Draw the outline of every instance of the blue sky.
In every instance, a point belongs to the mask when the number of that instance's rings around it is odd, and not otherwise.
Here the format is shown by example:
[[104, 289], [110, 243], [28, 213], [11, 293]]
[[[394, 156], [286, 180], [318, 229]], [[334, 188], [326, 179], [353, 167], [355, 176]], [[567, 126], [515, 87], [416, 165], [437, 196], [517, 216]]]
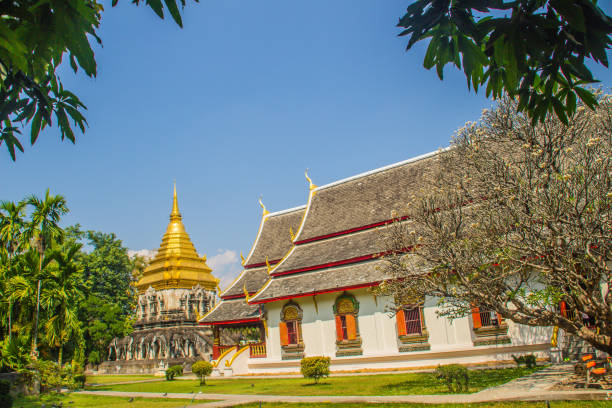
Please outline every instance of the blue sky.
[[[64, 224], [80, 223], [84, 228], [116, 233], [130, 249], [156, 249], [165, 230], [171, 206], [172, 181], [176, 179], [180, 206], [185, 225], [199, 253], [205, 253], [222, 276], [238, 272], [238, 252], [249, 253], [262, 213], [257, 202], [260, 194], [269, 210], [274, 211], [305, 204], [309, 189], [303, 173], [307, 167], [314, 182], [320, 185], [444, 147], [455, 130], [470, 120], [477, 120], [482, 109], [493, 104], [482, 95], [468, 91], [463, 73], [447, 67], [444, 82], [422, 67], [424, 45], [405, 53], [406, 38], [398, 38], [397, 20], [404, 12], [409, 0], [349, 0], [294, 2], [275, 0], [202, 0], [199, 4], [189, 1], [184, 13], [184, 29], [180, 29], [171, 19], [159, 20], [150, 9], [122, 0], [117, 8], [106, 7], [99, 32], [105, 47], [96, 49], [99, 75], [94, 79], [62, 69], [64, 85], [79, 95], [87, 106], [88, 130], [75, 143], [60, 142], [57, 130], [47, 131], [13, 163], [2, 149], [0, 167], [3, 176], [0, 199], [18, 200], [29, 194], [43, 195], [46, 188], [66, 197], [71, 211]], [[609, 88], [612, 76], [604, 67], [594, 67], [594, 72]]]

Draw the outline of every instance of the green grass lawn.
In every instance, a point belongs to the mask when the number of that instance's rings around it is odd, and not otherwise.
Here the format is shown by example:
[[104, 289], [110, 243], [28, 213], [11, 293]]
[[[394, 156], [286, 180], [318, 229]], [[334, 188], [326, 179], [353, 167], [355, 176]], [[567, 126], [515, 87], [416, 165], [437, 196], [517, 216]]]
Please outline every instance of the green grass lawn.
[[[64, 407], [84, 408], [105, 407], [118, 408], [122, 407], [139, 408], [171, 408], [182, 407], [189, 404], [191, 400], [185, 399], [138, 398], [134, 398], [130, 404], [128, 397], [112, 397], [92, 395], [70, 394], [58, 394], [54, 393], [40, 396], [40, 400], [38, 397], [24, 397], [16, 399], [12, 408], [40, 408], [43, 403], [48, 407], [52, 404], [58, 404], [61, 402]], [[210, 402], [205, 400], [197, 400], [198, 403]]]
[[[390, 404], [368, 404], [342, 403], [338, 404], [326, 403], [309, 404], [299, 403], [262, 403], [261, 408], [316, 408], [320, 407], [331, 408], [409, 408], [503, 408], [546, 408], [546, 402], [500, 402], [496, 403], [453, 404], [398, 404], [394, 403]], [[608, 408], [612, 407], [612, 401], [553, 401], [549, 403], [551, 408]], [[249, 404], [237, 405], [233, 408], [260, 408], [259, 402]]]
[[87, 384], [104, 384], [126, 382], [138, 381], [147, 380], [153, 380], [155, 379], [162, 380], [165, 378], [151, 375], [88, 375], [86, 380]]
[[[447, 388], [436, 380], [431, 373], [405, 373], [401, 374], [387, 374], [333, 377], [322, 379], [320, 384], [315, 385], [309, 380], [301, 378], [272, 378], [208, 379], [205, 386], [199, 386], [199, 380], [180, 380], [151, 383], [125, 384], [96, 387], [90, 389], [99, 390], [150, 392], [188, 393], [201, 391], [205, 393], [295, 395], [307, 396], [312, 395], [373, 395], [448, 394]], [[480, 370], [470, 371], [470, 387], [469, 392], [476, 392], [489, 387], [501, 384], [522, 376], [532, 373], [535, 369], [519, 368]]]

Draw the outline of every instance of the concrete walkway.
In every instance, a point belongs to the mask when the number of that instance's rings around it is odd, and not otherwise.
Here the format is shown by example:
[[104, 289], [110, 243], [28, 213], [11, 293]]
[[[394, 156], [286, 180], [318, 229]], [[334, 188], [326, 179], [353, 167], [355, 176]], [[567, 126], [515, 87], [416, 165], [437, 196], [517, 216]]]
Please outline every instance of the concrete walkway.
[[[578, 400], [612, 400], [612, 391], [591, 390], [569, 391], [548, 391], [552, 386], [572, 374], [572, 364], [565, 364], [548, 367], [528, 376], [520, 378], [499, 386], [494, 387], [472, 394], [432, 395], [365, 396], [292, 396], [270, 395], [220, 394], [203, 394], [172, 393], [168, 394], [143, 392], [87, 391], [78, 392], [84, 394], [131, 397], [186, 399], [193, 399], [194, 404], [189, 404], [189, 408], [210, 408], [231, 407], [239, 404], [262, 402], [277, 403], [281, 402], [324, 403], [427, 403], [471, 403], [505, 401], [539, 401]], [[216, 401], [198, 404], [197, 400], [203, 399]]]

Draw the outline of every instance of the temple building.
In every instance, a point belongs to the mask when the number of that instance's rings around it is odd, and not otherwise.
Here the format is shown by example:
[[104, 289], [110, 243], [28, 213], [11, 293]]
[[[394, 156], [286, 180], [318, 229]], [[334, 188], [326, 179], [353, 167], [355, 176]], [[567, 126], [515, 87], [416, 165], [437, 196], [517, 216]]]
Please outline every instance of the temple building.
[[261, 338], [256, 341], [264, 353], [254, 353], [248, 344], [227, 348], [221, 347], [214, 355], [218, 375], [257, 374], [299, 371], [301, 358], [311, 356], [330, 356], [332, 370], [385, 369], [432, 366], [452, 363], [477, 364], [512, 360], [511, 355], [532, 353], [541, 358], [549, 358], [552, 328], [522, 326], [503, 319], [495, 313], [475, 307], [472, 315], [452, 320], [437, 315], [437, 298], [426, 298], [403, 302], [388, 296], [378, 296], [374, 289], [386, 280], [380, 239], [386, 225], [392, 222], [392, 213], [402, 208], [418, 188], [424, 174], [436, 164], [437, 153], [431, 153], [319, 187], [311, 183], [306, 207], [264, 215], [253, 248], [244, 263], [244, 271], [223, 294], [221, 303], [200, 321], [201, 325], [216, 327], [249, 323], [260, 327]]
[[[263, 313], [263, 306], [247, 304], [247, 297], [255, 294], [266, 282], [270, 278], [269, 273], [273, 265], [276, 265], [292, 246], [292, 231], [296, 231], [303, 217], [305, 206], [273, 213], [269, 213], [262, 204], [263, 212], [258, 232], [254, 243], [246, 258], [242, 262], [244, 269], [234, 281], [220, 295], [221, 301], [201, 320], [199, 324], [210, 325], [213, 329], [214, 336], [213, 359], [217, 360], [221, 357], [232, 355], [237, 366], [243, 359], [265, 359], [267, 354], [266, 349], [266, 319]], [[224, 364], [217, 365], [215, 372], [232, 373], [232, 368]]]
[[99, 366], [99, 371], [109, 373], [156, 373], [172, 365], [181, 364], [188, 370], [193, 362], [201, 359], [210, 360], [213, 352], [212, 330], [205, 326], [198, 326], [197, 321], [215, 306], [219, 280], [211, 274], [212, 270], [206, 263], [206, 256], [199, 257], [184, 227], [178, 205], [175, 186], [170, 220], [157, 253], [145, 270], [136, 285], [138, 296], [134, 332], [125, 338], [113, 340], [109, 346], [108, 360]]

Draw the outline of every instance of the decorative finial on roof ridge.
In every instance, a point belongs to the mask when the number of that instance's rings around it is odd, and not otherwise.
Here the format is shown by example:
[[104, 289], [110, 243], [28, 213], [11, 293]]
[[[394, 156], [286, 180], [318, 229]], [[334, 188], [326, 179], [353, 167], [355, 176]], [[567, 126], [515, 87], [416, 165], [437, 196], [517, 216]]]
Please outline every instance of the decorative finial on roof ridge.
[[178, 205], [176, 189], [176, 181], [174, 181], [173, 186], [173, 203], [172, 210], [170, 215], [170, 219], [173, 220], [177, 219], [181, 220], [181, 214], [180, 214]]
[[243, 286], [243, 290], [245, 295], [246, 301], [249, 302], [250, 300], [250, 296], [246, 288], [246, 281]]
[[240, 251], [241, 263], [244, 266], [246, 260], [245, 259], [243, 255], [242, 251]]
[[270, 273], [272, 268], [269, 262], [268, 257], [267, 255], [265, 258], [265, 262], [267, 267], [267, 272], [269, 276]]
[[259, 203], [263, 210], [263, 216], [265, 216], [269, 214], [270, 213], [266, 208], [262, 201], [262, 196], [260, 196], [259, 201]]
[[293, 230], [291, 226], [290, 225], [289, 232], [291, 240], [292, 241], [296, 240], [295, 239], [295, 235]]
[[308, 170], [308, 167], [305, 171], [305, 176], [307, 180], [309, 183], [309, 187], [310, 191], [311, 191], [318, 187], [318, 186], [313, 183], [311, 179], [308, 175], [309, 168]]

